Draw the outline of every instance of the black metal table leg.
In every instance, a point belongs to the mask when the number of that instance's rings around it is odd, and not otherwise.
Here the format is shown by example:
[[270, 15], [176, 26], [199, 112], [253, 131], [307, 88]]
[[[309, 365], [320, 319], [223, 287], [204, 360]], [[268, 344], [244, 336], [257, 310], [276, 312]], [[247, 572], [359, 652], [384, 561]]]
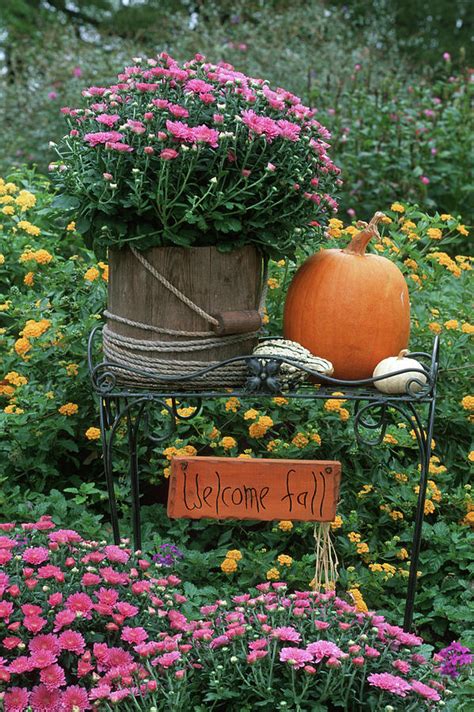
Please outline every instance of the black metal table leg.
[[104, 471], [108, 495], [111, 520], [114, 541], [117, 546], [120, 542], [119, 524], [113, 476], [112, 458], [113, 446], [113, 434], [110, 430], [108, 404], [106, 398], [101, 398], [99, 406], [100, 427], [102, 443], [102, 447]]
[[422, 534], [422, 530], [430, 461], [435, 409], [435, 395], [429, 406], [428, 419], [428, 426], [426, 434], [419, 442], [420, 454], [421, 472], [417, 504], [411, 554], [403, 627], [405, 631], [409, 632], [412, 628], [417, 579], [417, 575]]
[[130, 410], [127, 410], [127, 426], [129, 450], [129, 471], [132, 500], [132, 525], [134, 545], [134, 550], [140, 550], [142, 545], [141, 534], [140, 492], [139, 477], [137, 441], [140, 412], [136, 416], [136, 422], [133, 422]]

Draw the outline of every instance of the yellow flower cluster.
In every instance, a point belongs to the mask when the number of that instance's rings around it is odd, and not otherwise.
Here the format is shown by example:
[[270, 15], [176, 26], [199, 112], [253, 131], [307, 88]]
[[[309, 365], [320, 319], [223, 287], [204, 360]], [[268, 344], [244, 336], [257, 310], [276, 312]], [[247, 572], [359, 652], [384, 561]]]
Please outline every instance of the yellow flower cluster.
[[242, 559], [242, 553], [238, 549], [234, 550], [229, 550], [226, 554], [224, 561], [221, 563], [220, 567], [223, 572], [227, 574], [233, 573], [237, 570], [238, 566], [237, 562]]
[[270, 278], [267, 280], [267, 284], [270, 290], [272, 290], [277, 289], [280, 285], [279, 286], [279, 281], [275, 278]]
[[474, 410], [474, 396], [470, 395], [467, 395], [462, 399], [461, 403], [462, 407], [466, 410], [470, 411]]
[[357, 494], [358, 497], [362, 497], [370, 493], [374, 488], [372, 484], [364, 484], [363, 487]]
[[38, 338], [44, 334], [51, 326], [51, 321], [47, 319], [42, 319], [39, 321], [31, 320], [31, 319], [26, 322], [25, 326], [21, 332], [20, 331], [20, 336], [28, 339], [33, 338]]
[[446, 269], [452, 273], [455, 277], [459, 277], [461, 274], [461, 269], [451, 257], [447, 253], [443, 252], [433, 252], [429, 254], [428, 253], [427, 258], [436, 260], [440, 265], [446, 267]]
[[404, 519], [404, 516], [402, 512], [398, 510], [388, 510], [388, 515], [395, 521]]
[[85, 272], [84, 276], [84, 280], [87, 281], [92, 282], [96, 280], [100, 275], [100, 274], [99, 270], [95, 267], [91, 267]]
[[101, 433], [99, 428], [95, 427], [89, 427], [85, 432], [85, 437], [89, 440], [96, 440], [100, 439]]
[[281, 520], [278, 525], [278, 527], [281, 531], [288, 532], [292, 530], [293, 528], [293, 524], [291, 521], [287, 520]]
[[231, 574], [237, 571], [238, 566], [236, 560], [228, 558], [225, 558], [223, 562], [221, 563], [220, 567], [222, 571], [226, 574]]
[[408, 481], [408, 477], [406, 474], [402, 473], [393, 473], [394, 478], [400, 482], [406, 482]]
[[461, 524], [469, 526], [474, 527], [474, 511], [470, 510], [472, 511], [467, 512], [465, 516], [461, 521]]
[[456, 226], [456, 230], [461, 234], [464, 236], [468, 236], [469, 234], [469, 232], [465, 226], [466, 225], [460, 224]]
[[395, 212], [403, 213], [405, 212], [405, 208], [402, 204], [398, 202], [394, 202], [391, 206], [390, 209]]
[[2, 214], [9, 216], [11, 216], [15, 214], [15, 210], [13, 206], [9, 205], [5, 205], [1, 210]]
[[237, 446], [237, 442], [235, 438], [228, 436], [222, 438], [219, 444], [221, 446], [226, 450], [229, 450]]
[[250, 409], [245, 412], [243, 416], [245, 421], [246, 420], [256, 420], [256, 419], [259, 415], [259, 411], [255, 409]]
[[409, 555], [407, 550], [405, 549], [407, 548], [401, 548], [396, 554], [397, 558], [401, 560], [403, 560], [407, 559]]
[[20, 408], [13, 404], [10, 404], [4, 408], [4, 412], [7, 414], [19, 414], [17, 415], [24, 413], [24, 409]]
[[53, 257], [46, 249], [40, 249], [36, 251], [26, 251], [20, 256], [19, 261], [21, 263], [29, 261], [34, 261], [39, 264], [47, 264], [52, 261]]
[[296, 446], [298, 448], [304, 448], [309, 443], [309, 439], [302, 432], [298, 432], [292, 439], [292, 444]]
[[427, 230], [427, 234], [430, 239], [439, 240], [441, 239], [442, 235], [442, 231], [438, 228], [430, 228]]
[[470, 334], [474, 334], [474, 325], [465, 322], [462, 324], [461, 331], [464, 333]]
[[398, 441], [394, 436], [390, 434], [386, 434], [383, 439], [383, 442], [387, 444], [395, 445], [398, 444]]
[[449, 330], [454, 330], [458, 329], [459, 325], [459, 323], [457, 320], [453, 319], [449, 320], [444, 323], [445, 328]]
[[183, 418], [187, 418], [191, 416], [195, 413], [196, 409], [196, 407], [185, 407], [181, 408], [178, 408], [176, 412], [179, 416]]
[[[439, 464], [441, 459], [437, 456], [431, 456], [429, 464], [429, 474], [435, 475], [438, 474], [442, 474], [448, 470], [444, 465]], [[419, 465], [417, 469], [421, 470], [421, 465]]]
[[357, 611], [366, 613], [368, 612], [368, 608], [359, 589], [354, 587], [346, 591], [352, 598]]
[[344, 227], [343, 223], [340, 219], [334, 218], [329, 219], [329, 227], [326, 234], [330, 237], [337, 238], [341, 237]]
[[77, 376], [79, 371], [78, 365], [75, 363], [70, 363], [65, 366], [67, 375], [72, 376]]
[[275, 405], [280, 406], [287, 405], [289, 401], [288, 400], [287, 398], [278, 396], [273, 398], [272, 401]]
[[238, 408], [240, 407], [240, 403], [239, 399], [235, 397], [230, 397], [227, 401], [225, 405], [225, 410], [228, 412], [237, 412]]
[[350, 542], [353, 543], [358, 543], [361, 541], [361, 537], [360, 533], [358, 533], [351, 531], [347, 536]]
[[187, 445], [177, 449], [174, 445], [167, 448], [163, 451], [163, 454], [170, 462], [173, 457], [188, 456], [192, 457], [196, 455], [197, 451], [195, 447], [191, 445]]
[[[427, 487], [427, 497], [432, 500], [436, 502], [440, 502], [442, 498], [442, 494], [440, 490], [436, 484], [433, 480], [428, 480]], [[418, 484], [414, 489], [414, 493], [418, 494], [420, 490], [420, 486]]]
[[28, 379], [15, 371], [11, 371], [6, 374], [4, 378], [8, 383], [16, 387], [24, 385], [28, 383]]
[[18, 190], [18, 186], [15, 183], [11, 182], [7, 182], [2, 178], [0, 178], [0, 195], [11, 194], [9, 193], [14, 193]]
[[24, 230], [28, 234], [32, 236], [38, 236], [41, 232], [40, 228], [25, 220], [22, 220], [17, 223], [17, 228]]
[[268, 429], [272, 427], [274, 423], [272, 419], [268, 416], [260, 416], [257, 422], [253, 423], [249, 426], [249, 433], [250, 437], [257, 439], [263, 437], [267, 433]]
[[70, 416], [75, 415], [78, 411], [78, 405], [74, 403], [70, 402], [67, 403], [59, 407], [58, 411], [61, 415]]
[[23, 282], [26, 286], [31, 287], [34, 285], [34, 272], [29, 271], [31, 272], [26, 273], [24, 277]]
[[282, 554], [277, 557], [278, 564], [279, 562], [280, 566], [286, 566], [288, 567], [292, 565], [293, 561], [292, 557], [289, 556], [284, 554]]
[[369, 569], [373, 572], [384, 572], [387, 576], [387, 578], [393, 577], [397, 570], [393, 565], [387, 563], [381, 564], [377, 563], [369, 564]]
[[266, 572], [266, 576], [267, 580], [278, 580], [280, 577], [280, 573], [278, 569], [274, 567], [272, 567]]
[[368, 544], [364, 542], [361, 542], [356, 545], [356, 549], [358, 554], [361, 555], [368, 553], [369, 553], [369, 548]]
[[36, 204], [36, 198], [34, 194], [24, 189], [19, 191], [18, 195], [15, 200], [15, 203], [19, 206], [22, 211], [25, 211], [35, 206]]
[[22, 337], [17, 339], [14, 345], [15, 352], [24, 359], [25, 356], [31, 348], [31, 342], [26, 338]]
[[[325, 401], [324, 405], [324, 409], [328, 412], [333, 412], [338, 413], [339, 417], [342, 421], [347, 421], [349, 417], [349, 412], [346, 408], [340, 407], [347, 401], [344, 399], [333, 398]], [[334, 392], [333, 391], [332, 396], [336, 396], [343, 395], [342, 393]]]
[[334, 519], [330, 524], [331, 529], [334, 531], [342, 527], [343, 523], [343, 519], [340, 515], [336, 515]]

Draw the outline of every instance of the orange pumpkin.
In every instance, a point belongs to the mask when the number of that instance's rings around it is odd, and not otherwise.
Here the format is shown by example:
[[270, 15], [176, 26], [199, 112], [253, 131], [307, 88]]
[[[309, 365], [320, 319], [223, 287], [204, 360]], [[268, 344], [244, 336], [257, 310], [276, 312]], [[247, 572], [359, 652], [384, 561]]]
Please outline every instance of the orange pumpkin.
[[289, 288], [284, 311], [284, 334], [286, 338], [300, 343], [314, 354], [331, 361], [334, 366], [334, 377], [349, 380], [371, 378], [375, 367], [380, 361], [407, 348], [410, 329], [410, 309], [407, 285], [401, 272], [392, 262], [383, 256], [365, 253], [366, 246], [372, 237], [380, 238], [376, 225], [385, 215], [377, 212], [369, 224], [361, 222], [357, 226], [363, 228], [345, 249], [325, 249], [312, 256], [299, 268]]

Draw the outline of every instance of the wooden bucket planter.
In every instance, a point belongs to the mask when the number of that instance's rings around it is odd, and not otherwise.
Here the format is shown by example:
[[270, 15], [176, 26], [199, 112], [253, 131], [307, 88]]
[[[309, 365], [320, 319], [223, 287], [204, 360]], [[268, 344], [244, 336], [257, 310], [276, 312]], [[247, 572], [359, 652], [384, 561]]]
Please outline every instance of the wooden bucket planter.
[[[258, 313], [263, 287], [263, 260], [257, 249], [251, 245], [228, 253], [219, 252], [216, 247], [159, 247], [140, 253], [147, 263], [199, 308], [219, 322], [218, 316], [228, 312], [246, 312], [231, 325], [230, 332], [221, 337], [215, 332], [220, 328], [192, 309], [160, 282], [130, 249], [110, 250], [107, 322], [104, 332], [104, 350], [107, 361], [127, 367], [122, 371], [114, 367], [114, 371], [121, 382], [126, 382], [148, 387], [170, 385], [184, 389], [240, 385], [245, 378], [245, 364], [231, 365], [190, 381], [180, 381], [179, 375], [190, 373], [235, 356], [251, 354], [257, 342], [256, 332], [260, 325]], [[159, 374], [168, 376], [177, 375], [176, 381], [159, 381]]]

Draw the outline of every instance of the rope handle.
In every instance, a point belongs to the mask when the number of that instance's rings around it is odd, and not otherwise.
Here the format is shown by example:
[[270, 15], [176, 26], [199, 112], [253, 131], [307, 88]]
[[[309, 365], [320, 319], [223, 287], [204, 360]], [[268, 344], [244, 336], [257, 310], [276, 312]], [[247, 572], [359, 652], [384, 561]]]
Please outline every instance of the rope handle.
[[134, 255], [149, 273], [153, 276], [166, 288], [172, 293], [181, 301], [210, 324], [217, 327], [218, 322], [215, 318], [203, 310], [171, 283], [147, 261], [145, 257], [132, 246], [130, 246], [130, 249]]
[[[163, 276], [154, 266], [150, 264], [143, 254], [139, 252], [132, 245], [130, 248], [131, 252], [140, 262], [147, 271], [155, 277], [158, 281], [181, 301], [215, 328], [218, 328], [219, 324], [218, 319], [209, 314], [197, 305]], [[268, 287], [267, 281], [268, 273], [268, 261], [265, 257], [264, 262], [264, 268], [262, 278], [263, 282], [258, 312], [262, 318]]]

